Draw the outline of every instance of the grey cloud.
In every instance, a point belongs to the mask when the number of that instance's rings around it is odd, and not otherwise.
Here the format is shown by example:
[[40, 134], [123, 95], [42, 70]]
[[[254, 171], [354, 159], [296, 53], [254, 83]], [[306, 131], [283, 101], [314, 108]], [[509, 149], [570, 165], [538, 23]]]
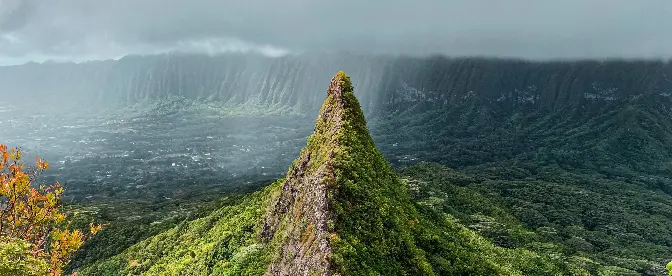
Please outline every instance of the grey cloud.
[[81, 59], [112, 58], [134, 53], [145, 54], [178, 49], [213, 53], [232, 50], [282, 53], [282, 49], [293, 51], [341, 50], [422, 55], [439, 53], [454, 56], [474, 55], [515, 57], [537, 59], [560, 58], [596, 58], [617, 57], [672, 58], [672, 0], [633, 1], [629, 0], [576, 0], [554, 1], [524, 0], [499, 1], [493, 0], [418, 0], [414, 1], [380, 0], [359, 1], [295, 0], [276, 1], [270, 0], [142, 0], [70, 0], [48, 1], [24, 0], [0, 0], [0, 7], [13, 6], [13, 12], [0, 12], [0, 61], [44, 58]]
[[9, 32], [21, 29], [24, 25], [28, 23], [30, 19], [33, 14], [35, 8], [35, 4], [33, 0], [0, 0], [0, 33]]

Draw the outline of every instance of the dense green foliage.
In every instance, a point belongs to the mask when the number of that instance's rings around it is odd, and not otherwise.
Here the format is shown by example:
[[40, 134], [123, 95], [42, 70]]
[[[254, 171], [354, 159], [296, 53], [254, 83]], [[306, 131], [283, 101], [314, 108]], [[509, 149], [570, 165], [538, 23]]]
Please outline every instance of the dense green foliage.
[[262, 181], [246, 178], [237, 182], [233, 181], [219, 186], [235, 186], [238, 182], [244, 189], [233, 189], [223, 188], [226, 192], [219, 188], [215, 188], [196, 192], [184, 197], [167, 200], [154, 200], [150, 201], [141, 199], [129, 200], [109, 200], [104, 203], [82, 205], [77, 203], [66, 206], [67, 211], [72, 217], [72, 226], [79, 229], [88, 229], [90, 221], [106, 225], [104, 229], [85, 243], [83, 247], [72, 258], [68, 271], [76, 270], [85, 265], [120, 254], [129, 247], [147, 238], [155, 235], [174, 227], [180, 223], [204, 217], [222, 207], [234, 204], [240, 200], [240, 195], [246, 195], [268, 184], [272, 180]]
[[32, 245], [25, 241], [18, 239], [4, 240], [0, 240], [0, 275], [13, 276], [31, 275], [40, 276], [44, 276], [49, 275], [49, 266], [44, 259], [37, 258], [29, 251], [32, 249]]
[[278, 190], [280, 180], [261, 191], [256, 192], [246, 197], [240, 198], [205, 217], [191, 221], [185, 221], [170, 230], [149, 238], [108, 259], [92, 264], [79, 271], [81, 275], [107, 275], [126, 274], [137, 275], [141, 274], [152, 275], [202, 275], [206, 274], [221, 275], [261, 275], [266, 268], [268, 260], [268, 254], [260, 238], [260, 229], [263, 218], [273, 192]]
[[[390, 78], [392, 97], [402, 98], [410, 92], [402, 87], [423, 87], [414, 101], [396, 100], [388, 106], [388, 113], [377, 117], [371, 124], [376, 142], [395, 165], [404, 168], [420, 161], [436, 162], [460, 170], [446, 174], [446, 167], [422, 165], [408, 170], [415, 177], [442, 189], [450, 196], [445, 212], [454, 215], [458, 220], [501, 246], [558, 252], [566, 256], [587, 257], [599, 268], [591, 272], [614, 270], [611, 274], [661, 275], [671, 257], [672, 215], [672, 115], [668, 64], [653, 62], [564, 62], [545, 64], [523, 62], [499, 62], [488, 60], [449, 60], [437, 58], [421, 61], [427, 65], [420, 71], [411, 71], [414, 65], [401, 63]], [[540, 242], [552, 249], [534, 249]], [[462, 180], [446, 180], [455, 177]]]
[[[665, 196], [650, 192], [631, 184], [569, 173], [558, 170], [554, 171], [554, 179], [538, 179], [532, 180], [508, 179], [495, 172], [510, 171], [524, 172], [523, 168], [511, 167], [461, 172], [436, 164], [420, 164], [403, 170], [403, 174], [408, 180], [417, 199], [424, 198], [438, 211], [454, 216], [462, 224], [501, 246], [509, 248], [523, 248], [554, 256], [565, 256], [571, 260], [583, 259], [592, 274], [609, 275], [657, 275], [663, 271], [663, 266], [669, 258], [669, 251], [663, 242], [654, 242], [647, 239], [663, 239], [668, 237], [662, 234], [669, 225], [661, 222], [666, 218], [660, 213], [662, 209], [651, 202], [670, 200]], [[630, 197], [623, 197], [614, 187], [629, 187]], [[569, 180], [593, 184], [579, 186]], [[590, 188], [598, 185], [602, 189], [597, 191]], [[650, 208], [642, 208], [643, 204]]]
[[[636, 97], [626, 101], [595, 103], [586, 103], [582, 106], [569, 106], [555, 111], [541, 110], [519, 107], [511, 111], [498, 110], [490, 105], [467, 105], [444, 110], [432, 109], [416, 112], [406, 117], [397, 114], [390, 119], [378, 120], [378, 132], [397, 130], [404, 138], [393, 150], [400, 153], [392, 158], [402, 165], [414, 160], [430, 160], [455, 167], [468, 177], [458, 185], [477, 191], [490, 201], [496, 202], [527, 229], [538, 234], [543, 240], [556, 242], [565, 254], [589, 257], [604, 266], [620, 267], [646, 275], [657, 275], [664, 271], [663, 265], [669, 261], [672, 250], [672, 179], [670, 175], [672, 124], [670, 112], [661, 104], [669, 100], [656, 97]], [[521, 242], [516, 233], [489, 235], [499, 244], [506, 246], [520, 246]], [[453, 207], [451, 213], [458, 211], [471, 215], [478, 215], [482, 210], [469, 211], [464, 208], [482, 201], [464, 197], [462, 205]], [[437, 168], [431, 167], [424, 174], [434, 175]], [[466, 224], [476, 224], [476, 219], [462, 220]], [[384, 135], [377, 142], [389, 145]], [[450, 182], [444, 181], [435, 185], [440, 186]]]

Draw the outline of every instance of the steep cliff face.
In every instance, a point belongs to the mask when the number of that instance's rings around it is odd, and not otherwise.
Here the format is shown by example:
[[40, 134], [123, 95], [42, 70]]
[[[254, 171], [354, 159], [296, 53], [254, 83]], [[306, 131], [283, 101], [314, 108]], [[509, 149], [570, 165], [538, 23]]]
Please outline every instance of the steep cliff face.
[[386, 113], [415, 107], [441, 109], [468, 104], [488, 105], [497, 111], [509, 111], [522, 107], [536, 109], [556, 110], [572, 106], [613, 104], [644, 96], [669, 104], [672, 96], [672, 63], [657, 61], [588, 61], [542, 62], [470, 58], [452, 59], [441, 57], [415, 58], [353, 54], [331, 53], [327, 54], [305, 54], [274, 58], [250, 54], [229, 54], [214, 56], [175, 54], [152, 56], [131, 56], [116, 60], [88, 62], [79, 64], [63, 63], [30, 64], [0, 68], [0, 95], [20, 95], [57, 104], [72, 102], [103, 105], [121, 105], [171, 96], [219, 102], [229, 106], [256, 105], [271, 109], [317, 110], [322, 100], [321, 83], [329, 80], [333, 71], [346, 70], [354, 77], [362, 107], [367, 114]]
[[[533, 160], [601, 171], [613, 176], [629, 170], [668, 174], [670, 166], [660, 166], [672, 159], [669, 130], [672, 125], [672, 66], [669, 62], [653, 61], [605, 61], [537, 62], [483, 59], [453, 59], [434, 57], [422, 59], [400, 58], [387, 68], [379, 87], [380, 99], [384, 106], [377, 115], [386, 119], [377, 121], [372, 131], [381, 150], [387, 154], [393, 152], [395, 156], [387, 156], [394, 161], [407, 164], [415, 160], [434, 161], [454, 167], [464, 167], [488, 163]], [[613, 168], [614, 163], [620, 164], [618, 169]]]
[[[339, 54], [329, 55], [305, 55], [271, 58], [253, 54], [228, 54], [217, 56], [177, 54], [167, 54], [155, 56], [130, 56], [115, 60], [87, 62], [79, 64], [61, 63], [30, 64], [0, 68], [0, 95], [22, 95], [32, 100], [42, 100], [57, 103], [75, 102], [88, 105], [115, 106], [131, 104], [173, 96], [209, 102], [219, 102], [226, 106], [262, 106], [272, 109], [294, 109], [298, 111], [317, 110], [322, 100], [322, 94], [315, 92], [323, 90], [323, 83], [331, 78], [334, 71], [346, 69], [361, 80], [356, 84], [365, 91], [373, 91], [373, 87], [378, 84], [387, 61], [384, 57]], [[364, 94], [360, 95], [366, 107], [378, 101]]]
[[[386, 274], [404, 272], [428, 272], [432, 269], [414, 245], [407, 223], [417, 219], [407, 191], [375, 146], [366, 126], [363, 113], [353, 93], [353, 87], [349, 77], [341, 72], [333, 78], [327, 92], [327, 98], [322, 107], [315, 128], [300, 156], [290, 168], [277, 201], [268, 212], [262, 234], [267, 239], [279, 246], [269, 267], [267, 275], [331, 275], [335, 273], [346, 275], [360, 275], [372, 273]], [[393, 260], [401, 256], [416, 256], [409, 260]]]
[[426, 103], [425, 107], [446, 108], [457, 105], [472, 104], [492, 106], [497, 111], [509, 111], [524, 107], [540, 110], [556, 110], [573, 106], [620, 103], [644, 96], [669, 102], [672, 95], [672, 63], [657, 61], [586, 61], [540, 62], [488, 59], [452, 59], [441, 57], [421, 58], [398, 58], [388, 68], [383, 76], [381, 88], [384, 102], [397, 108], [403, 108], [415, 103]]

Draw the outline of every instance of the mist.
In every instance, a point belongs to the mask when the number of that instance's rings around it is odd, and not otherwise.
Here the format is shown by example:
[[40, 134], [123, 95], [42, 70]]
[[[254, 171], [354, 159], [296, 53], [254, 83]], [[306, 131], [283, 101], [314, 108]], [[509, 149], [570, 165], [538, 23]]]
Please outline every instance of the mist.
[[2, 0], [0, 4], [0, 64], [15, 64], [30, 61], [78, 61], [117, 58], [131, 54], [152, 54], [170, 51], [201, 52], [211, 54], [226, 52], [256, 52], [272, 56], [309, 51], [346, 51], [414, 55], [442, 54], [450, 56], [485, 56], [536, 59], [624, 58], [668, 58], [672, 56], [672, 3], [665, 0], [637, 2], [623, 0], [563, 1], [440, 1], [436, 0], [406, 1], [319, 1], [293, 0], [280, 2], [263, 0], [239, 1], [196, 1], [160, 0], [139, 1], [66, 0], [62, 1]]

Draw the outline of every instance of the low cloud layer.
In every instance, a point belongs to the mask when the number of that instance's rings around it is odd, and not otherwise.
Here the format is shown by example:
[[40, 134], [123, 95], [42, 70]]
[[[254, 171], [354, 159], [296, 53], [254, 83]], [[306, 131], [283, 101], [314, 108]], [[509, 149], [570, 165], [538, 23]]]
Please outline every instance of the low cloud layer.
[[354, 1], [298, 0], [273, 1], [269, 0], [191, 0], [117, 0], [113, 1], [95, 0], [0, 0], [0, 63], [18, 63], [33, 60], [80, 60], [116, 58], [129, 54], [147, 54], [177, 50], [213, 54], [224, 52], [256, 52], [272, 56], [279, 56], [289, 52], [314, 51], [358, 51], [416, 55], [441, 54], [452, 56], [497, 56], [536, 59], [579, 58], [672, 58], [672, 1], [666, 0], [576, 0], [554, 1], [524, 0], [499, 1], [491, 0], [419, 0], [415, 1], [383, 0]]

